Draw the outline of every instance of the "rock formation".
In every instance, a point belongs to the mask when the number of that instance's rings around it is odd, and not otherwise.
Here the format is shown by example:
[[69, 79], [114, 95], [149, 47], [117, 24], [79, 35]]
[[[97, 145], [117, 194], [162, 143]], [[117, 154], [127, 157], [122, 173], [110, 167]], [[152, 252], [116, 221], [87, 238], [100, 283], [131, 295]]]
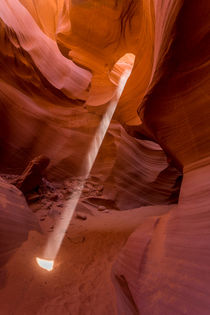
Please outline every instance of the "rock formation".
[[[37, 303], [29, 299], [16, 310], [17, 314], [94, 314], [118, 314], [122, 315], [145, 314], [172, 314], [209, 315], [209, 225], [210, 165], [209, 51], [210, 7], [206, 0], [121, 0], [79, 0], [0, 0], [0, 172], [2, 177], [12, 182], [25, 193], [31, 191], [38, 185], [43, 174], [35, 169], [35, 179], [23, 173], [29, 162], [39, 155], [47, 156], [51, 162], [46, 173], [45, 188], [41, 187], [37, 197], [32, 196], [33, 203], [29, 209], [20, 191], [5, 181], [0, 181], [1, 196], [0, 201], [0, 277], [4, 277], [5, 263], [11, 273], [18, 260], [25, 248], [29, 251], [41, 242], [32, 230], [40, 230], [35, 217], [40, 219], [43, 231], [51, 232], [61, 218], [66, 201], [82, 184], [83, 189], [76, 211], [84, 212], [76, 215], [87, 220], [75, 220], [75, 236], [73, 226], [65, 233], [73, 233], [68, 239], [85, 240], [75, 252], [75, 267], [69, 267], [77, 276], [72, 280], [82, 299], [82, 304], [69, 283], [61, 289], [76, 298], [72, 305], [53, 291], [42, 289], [47, 298], [43, 303], [37, 294]], [[125, 70], [134, 65], [124, 89], [91, 172], [85, 183], [82, 179], [87, 170], [87, 156], [108, 107], [113, 102]], [[14, 313], [15, 304], [7, 305], [5, 297], [9, 293], [14, 297], [19, 284], [12, 290], [11, 276], [0, 293], [0, 301], [5, 315]], [[97, 259], [104, 267], [106, 278], [112, 277], [115, 293], [111, 283], [106, 281], [109, 292], [100, 286], [100, 279], [92, 273], [91, 264], [102, 275], [102, 271], [96, 263]], [[85, 263], [80, 253], [86, 247], [88, 273], [76, 262]], [[61, 261], [68, 260], [68, 247], [65, 242]], [[30, 279], [31, 273], [38, 270], [29, 267], [26, 278]], [[36, 294], [39, 283], [35, 283], [30, 292]], [[100, 294], [91, 294], [94, 287], [101, 288]], [[88, 287], [78, 274], [83, 270]], [[101, 248], [95, 236], [103, 243]], [[120, 229], [114, 220], [121, 222]], [[31, 164], [25, 173], [31, 172]]]
[[4, 265], [15, 250], [18, 247], [27, 239], [29, 230], [34, 230], [41, 231], [38, 222], [36, 218], [28, 207], [24, 198], [22, 194], [18, 189], [4, 181], [5, 180], [0, 179], [0, 188], [1, 204], [0, 219], [0, 236], [1, 234], [0, 243], [0, 258], [1, 256], [0, 265], [0, 269]]
[[14, 185], [19, 189], [25, 194], [29, 193], [38, 188], [42, 181], [43, 176], [50, 161], [47, 157], [41, 155], [35, 158], [30, 162], [25, 170], [18, 178], [11, 182]]

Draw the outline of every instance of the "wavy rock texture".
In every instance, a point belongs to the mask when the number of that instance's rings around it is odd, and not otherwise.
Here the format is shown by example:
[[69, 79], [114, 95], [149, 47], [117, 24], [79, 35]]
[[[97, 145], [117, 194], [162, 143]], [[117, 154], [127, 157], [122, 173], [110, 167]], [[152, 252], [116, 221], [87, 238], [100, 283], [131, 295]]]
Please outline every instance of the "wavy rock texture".
[[159, 145], [152, 142], [139, 140], [131, 137], [126, 133], [122, 127], [120, 128], [116, 125], [115, 130], [110, 128], [112, 133], [119, 142], [117, 149], [115, 162], [112, 167], [110, 174], [106, 181], [104, 193], [116, 201], [119, 209], [128, 209], [138, 207], [141, 205], [168, 204], [177, 202], [182, 177], [180, 171], [178, 171], [172, 163], [168, 164], [165, 154]]
[[39, 225], [37, 220], [29, 208], [21, 191], [19, 191], [15, 186], [11, 185], [0, 179], [0, 198], [1, 202], [0, 207], [0, 268], [7, 262], [10, 257], [15, 251], [23, 242], [27, 240], [29, 231], [34, 230], [40, 231]]
[[[178, 206], [166, 216], [150, 219], [131, 236], [113, 268], [113, 277], [117, 292], [119, 314], [208, 314], [210, 305], [208, 299], [209, 292], [208, 251], [209, 235], [208, 231], [209, 203], [208, 193], [210, 186], [209, 175], [209, 155], [210, 151], [209, 140], [209, 100], [207, 93], [209, 82], [207, 78], [209, 71], [208, 55], [209, 47], [209, 23], [208, 16], [209, 12], [204, 1], [199, 2], [183, 2], [171, 31], [170, 46], [167, 37], [167, 28], [162, 28], [159, 55], [159, 61], [156, 57], [157, 69], [151, 81], [151, 88], [149, 93], [139, 110], [144, 125], [133, 130], [140, 136], [146, 135], [160, 144], [164, 150], [173, 160], [179, 169], [183, 169], [184, 175]], [[166, 9], [168, 13], [162, 16], [167, 20], [167, 16], [173, 15], [176, 11], [170, 4], [179, 5], [176, 1], [160, 6], [161, 0], [156, 8], [158, 16], [162, 10]], [[168, 46], [164, 49], [166, 42]], [[170, 23], [166, 26], [170, 27]]]
[[[207, 196], [210, 188], [209, 179], [209, 166], [205, 166], [200, 169], [187, 173], [184, 177], [178, 205], [168, 214], [161, 217], [155, 217], [148, 220], [133, 233], [118, 258], [113, 269], [113, 278], [117, 291], [119, 314], [194, 314], [208, 314], [209, 310], [209, 258], [209, 203]], [[192, 180], [194, 184], [192, 187]]]
[[[136, 5], [132, 4], [127, 13], [125, 4], [119, 4], [110, 3], [105, 5], [101, 20], [105, 33], [103, 37], [93, 25], [87, 30], [83, 24], [88, 12], [96, 16], [101, 9], [99, 4], [72, 3], [71, 8], [63, 1], [53, 2], [43, 5], [41, 1], [36, 2], [26, 1], [14, 1], [11, 9], [10, 1], [5, 1], [1, 3], [2, 8], [1, 13], [1, 77], [0, 108], [1, 166], [1, 172], [21, 173], [32, 159], [38, 155], [43, 154], [49, 157], [51, 161], [49, 175], [50, 179], [81, 175], [85, 172], [84, 158], [88, 152], [92, 138], [96, 131], [107, 102], [113, 97], [119, 80], [119, 76], [123, 69], [132, 63], [132, 56], [125, 57], [113, 68], [114, 63], [127, 51], [135, 53], [136, 37], [138, 33], [138, 28], [133, 32], [137, 23], [137, 13], [141, 12], [140, 8], [133, 14]], [[122, 128], [114, 122], [108, 132], [96, 162], [93, 174], [101, 174], [104, 181], [115, 172], [114, 165], [121, 167], [128, 158], [133, 166], [137, 159], [138, 143], [128, 137], [126, 142], [121, 134]], [[135, 188], [127, 186], [126, 189], [132, 191], [127, 195], [132, 195], [131, 205], [124, 205], [123, 208], [156, 203], [148, 198], [150, 190], [148, 183], [155, 180], [157, 176], [155, 161], [150, 162], [155, 166], [143, 165], [148, 163], [144, 156], [140, 162], [139, 170], [136, 176]], [[174, 201], [170, 197], [176, 184], [177, 174], [164, 183], [166, 194], [162, 191], [157, 192], [157, 198], [165, 203]], [[86, 89], [90, 81], [91, 76], [90, 72], [79, 67], [62, 55], [64, 44], [66, 49], [70, 52], [71, 58], [84, 67], [90, 69], [92, 73], [91, 88], [88, 95]], [[125, 175], [118, 172], [117, 188], [122, 191]], [[133, 17], [130, 26], [124, 23], [120, 24], [120, 16], [127, 20], [130, 13]], [[136, 164], [126, 175], [129, 181], [133, 182], [132, 175], [136, 169]], [[110, 22], [117, 33], [108, 38]], [[71, 24], [65, 24], [67, 14], [72, 15]], [[160, 171], [167, 167], [164, 156], [161, 152], [163, 166]], [[88, 37], [94, 39], [87, 42], [84, 53], [84, 39]], [[139, 193], [144, 185], [146, 190], [141, 197]], [[87, 110], [82, 107], [85, 95]], [[136, 154], [128, 154], [131, 146]], [[77, 17], [79, 13], [84, 16], [84, 20]], [[96, 44], [101, 50], [96, 54]], [[72, 100], [76, 95], [81, 100]], [[124, 152], [118, 150], [124, 145]], [[61, 53], [56, 45], [56, 40], [59, 45]], [[151, 25], [143, 21], [142, 25]], [[60, 37], [62, 33], [63, 39], [62, 45]], [[97, 42], [96, 38], [101, 41], [103, 45]], [[9, 72], [6, 64], [10, 63]], [[49, 19], [43, 19], [46, 14]], [[75, 28], [81, 31], [75, 33]], [[81, 93], [77, 95], [78, 88]], [[120, 37], [119, 44], [116, 40]], [[111, 17], [107, 13], [112, 12]], [[141, 18], [147, 19], [147, 15]], [[128, 38], [130, 42], [128, 49]], [[145, 167], [146, 171], [141, 171]], [[141, 77], [146, 78], [145, 74]]]
[[[104, 1], [86, 0], [82, 1], [56, 0], [0, 0], [0, 172], [20, 174], [31, 159], [41, 154], [48, 156], [51, 161], [47, 176], [49, 180], [62, 180], [83, 175], [87, 167], [84, 161], [98, 127], [109, 103], [113, 99], [123, 71], [129, 68], [135, 59], [134, 65], [91, 173], [94, 178], [104, 185], [102, 199], [106, 199], [120, 211], [144, 206], [176, 203], [179, 197], [178, 205], [172, 207], [170, 212], [164, 215], [158, 210], [159, 216], [144, 221], [130, 237], [116, 260], [113, 269], [113, 282], [115, 286], [118, 311], [119, 315], [140, 314], [208, 314], [210, 305], [208, 300], [209, 288], [209, 235], [208, 231], [209, 205], [210, 120], [209, 97], [209, 5], [206, 0], [154, 0]], [[28, 225], [24, 211], [21, 234], [18, 229], [19, 219], [14, 215], [17, 224], [12, 233], [19, 235], [21, 240], [11, 248], [15, 248], [27, 238]], [[11, 186], [1, 182], [2, 189], [9, 200], [15, 198], [24, 210], [26, 206], [23, 200]], [[13, 227], [15, 222], [7, 223], [3, 209], [2, 233], [7, 233], [6, 226]], [[33, 224], [31, 213], [28, 220]], [[76, 308], [78, 313], [83, 311]]]

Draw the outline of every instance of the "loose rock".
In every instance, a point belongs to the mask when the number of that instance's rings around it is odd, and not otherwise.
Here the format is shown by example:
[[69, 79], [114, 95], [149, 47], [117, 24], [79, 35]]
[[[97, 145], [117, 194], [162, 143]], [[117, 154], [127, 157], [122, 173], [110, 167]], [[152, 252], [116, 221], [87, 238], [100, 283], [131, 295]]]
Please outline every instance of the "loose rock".
[[98, 209], [98, 211], [105, 211], [106, 209], [106, 207], [104, 206], [99, 206]]
[[87, 218], [88, 217], [82, 214], [78, 213], [77, 212], [76, 217], [77, 219], [86, 220]]

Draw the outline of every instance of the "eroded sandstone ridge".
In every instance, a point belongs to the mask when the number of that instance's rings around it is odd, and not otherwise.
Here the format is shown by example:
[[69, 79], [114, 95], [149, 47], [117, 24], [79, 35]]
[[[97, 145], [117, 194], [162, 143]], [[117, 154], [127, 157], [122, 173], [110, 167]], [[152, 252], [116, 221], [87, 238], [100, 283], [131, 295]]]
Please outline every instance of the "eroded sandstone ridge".
[[[90, 214], [94, 205], [122, 210], [137, 208], [144, 213], [142, 206], [154, 206], [151, 218], [141, 221], [134, 233], [127, 232], [115, 254], [109, 256], [115, 260], [112, 271], [112, 278], [115, 288], [116, 300], [112, 297], [112, 306], [100, 309], [101, 314], [117, 312], [122, 315], [145, 314], [172, 314], [207, 315], [210, 309], [209, 260], [210, 171], [209, 166], [210, 159], [209, 52], [210, 7], [207, 0], [121, 0], [78, 0], [0, 0], [0, 173], [20, 175], [33, 158], [43, 154], [51, 160], [46, 177], [49, 182], [79, 178], [86, 173], [87, 165], [84, 158], [91, 146], [93, 137], [97, 132], [103, 116], [116, 93], [122, 73], [134, 63], [132, 72], [128, 80], [90, 175], [94, 178], [86, 188], [86, 205], [81, 201], [80, 207]], [[18, 246], [25, 240], [30, 229], [38, 228], [23, 198], [13, 186], [1, 181], [2, 198], [0, 203], [2, 235], [0, 254], [4, 264]], [[10, 199], [20, 204], [12, 209], [22, 213], [10, 223], [5, 214], [7, 206], [11, 214]], [[20, 233], [16, 243], [10, 246], [6, 239], [6, 226], [12, 229], [12, 234]], [[50, 315], [51, 304], [46, 301], [41, 312]], [[165, 214], [160, 209], [163, 204], [176, 204]], [[75, 307], [75, 314], [94, 314], [79, 308]], [[90, 187], [103, 187], [90, 194]], [[59, 207], [60, 197], [56, 201], [57, 212]], [[63, 192], [72, 188], [64, 185]], [[126, 239], [126, 245], [117, 256]], [[64, 314], [62, 307], [56, 312]], [[37, 209], [43, 206], [44, 202], [37, 205]], [[7, 244], [11, 249], [4, 251]], [[23, 307], [18, 314], [25, 312]], [[66, 312], [71, 312], [69, 305]]]

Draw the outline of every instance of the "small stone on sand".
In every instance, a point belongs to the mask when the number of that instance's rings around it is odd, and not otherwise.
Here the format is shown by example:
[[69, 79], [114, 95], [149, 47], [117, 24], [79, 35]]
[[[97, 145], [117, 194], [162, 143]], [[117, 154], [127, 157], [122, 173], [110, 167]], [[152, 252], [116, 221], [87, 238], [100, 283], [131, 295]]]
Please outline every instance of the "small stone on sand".
[[76, 214], [76, 218], [83, 220], [86, 220], [87, 218], [88, 217], [82, 214], [78, 213]]
[[106, 207], [104, 206], [99, 206], [98, 209], [98, 211], [105, 211], [106, 209]]

